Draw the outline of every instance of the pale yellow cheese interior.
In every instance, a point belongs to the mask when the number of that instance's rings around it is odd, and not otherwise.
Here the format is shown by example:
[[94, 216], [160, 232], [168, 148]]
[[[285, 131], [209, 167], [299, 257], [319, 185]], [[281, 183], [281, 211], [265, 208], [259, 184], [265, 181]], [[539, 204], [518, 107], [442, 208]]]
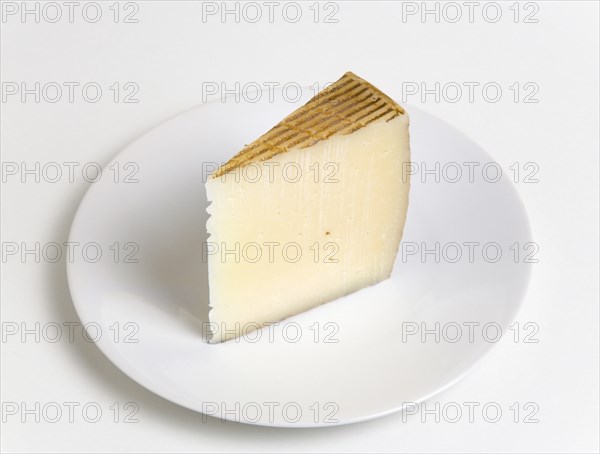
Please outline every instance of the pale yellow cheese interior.
[[375, 120], [348, 134], [337, 134], [308, 147], [292, 149], [271, 156], [267, 161], [253, 162], [243, 173], [243, 165], [208, 180], [206, 187], [209, 202], [207, 229], [210, 235], [206, 248], [209, 271], [210, 299], [210, 318], [214, 332], [212, 342], [219, 342], [241, 334], [259, 326], [278, 321], [378, 282], [390, 276], [401, 239], [408, 205], [409, 182], [402, 175], [404, 165], [410, 161], [408, 126], [408, 116], [404, 112], [395, 116]]

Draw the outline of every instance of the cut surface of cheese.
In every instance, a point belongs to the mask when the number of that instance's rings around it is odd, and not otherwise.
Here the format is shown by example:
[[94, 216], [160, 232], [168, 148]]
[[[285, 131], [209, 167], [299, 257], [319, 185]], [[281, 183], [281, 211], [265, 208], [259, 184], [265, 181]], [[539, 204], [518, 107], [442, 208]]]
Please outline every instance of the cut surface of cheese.
[[204, 249], [209, 271], [211, 342], [220, 342], [276, 322], [390, 277], [401, 238], [407, 211], [409, 187], [406, 165], [410, 162], [408, 116], [399, 105], [370, 84], [351, 73], [347, 74], [242, 150], [213, 174], [206, 183], [209, 218], [207, 225], [209, 236]]

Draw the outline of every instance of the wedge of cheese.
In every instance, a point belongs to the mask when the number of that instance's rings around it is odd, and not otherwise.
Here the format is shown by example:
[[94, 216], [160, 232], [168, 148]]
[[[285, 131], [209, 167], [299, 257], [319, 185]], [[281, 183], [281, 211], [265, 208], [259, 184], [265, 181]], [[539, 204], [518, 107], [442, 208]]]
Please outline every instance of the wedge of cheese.
[[204, 250], [209, 269], [211, 342], [218, 342], [244, 334], [376, 283], [390, 276], [401, 239], [408, 205], [409, 183], [403, 173], [410, 158], [407, 114], [398, 104], [366, 81], [349, 72], [242, 150], [213, 174], [206, 184], [210, 217], [207, 223], [209, 237]]

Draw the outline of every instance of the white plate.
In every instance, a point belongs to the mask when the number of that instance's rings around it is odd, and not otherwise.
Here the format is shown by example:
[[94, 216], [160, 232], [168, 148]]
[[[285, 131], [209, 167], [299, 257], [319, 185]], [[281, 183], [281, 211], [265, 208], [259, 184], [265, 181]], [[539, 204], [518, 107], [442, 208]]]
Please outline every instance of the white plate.
[[[521, 304], [529, 278], [530, 265], [523, 263], [531, 235], [525, 210], [506, 174], [495, 184], [482, 178], [482, 167], [493, 160], [469, 139], [437, 118], [410, 107], [412, 161], [429, 168], [455, 161], [463, 171], [463, 178], [452, 184], [457, 165], [445, 166], [446, 178], [435, 184], [432, 174], [424, 184], [420, 173], [413, 176], [407, 224], [402, 248], [432, 248], [440, 242], [440, 264], [431, 253], [424, 257], [399, 253], [391, 279], [290, 319], [246, 339], [211, 346], [203, 341], [208, 301], [207, 271], [202, 259], [202, 242], [206, 240], [206, 200], [203, 182], [203, 162], [222, 162], [311, 96], [309, 90], [296, 104], [263, 96], [255, 103], [214, 101], [188, 111], [157, 126], [120, 152], [86, 194], [73, 221], [69, 240], [87, 246], [85, 257], [76, 255], [68, 267], [68, 279], [76, 310], [103, 352], [120, 369], [149, 390], [184, 407], [230, 420], [274, 426], [307, 427], [350, 423], [386, 415], [436, 394], [464, 376], [495, 344], [498, 328], [505, 332]], [[498, 262], [490, 263], [497, 247], [488, 245], [486, 261], [482, 255], [483, 245], [497, 243], [504, 254]], [[472, 264], [464, 242], [478, 242]], [[457, 248], [446, 244], [459, 243], [464, 257], [452, 264]], [[479, 163], [470, 182], [466, 162]], [[515, 264], [513, 243], [519, 243], [520, 254]], [[493, 164], [486, 167], [488, 180], [494, 177]], [[419, 335], [426, 330], [437, 330], [439, 339], [433, 334]], [[455, 343], [458, 326], [463, 336]], [[94, 262], [97, 248], [103, 256]]]

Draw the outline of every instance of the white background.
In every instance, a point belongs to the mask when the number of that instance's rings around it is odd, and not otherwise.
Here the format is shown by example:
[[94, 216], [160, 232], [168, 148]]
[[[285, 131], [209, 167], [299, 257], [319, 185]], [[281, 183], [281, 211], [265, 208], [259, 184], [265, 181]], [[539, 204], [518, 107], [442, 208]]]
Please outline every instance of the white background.
[[[457, 423], [394, 415], [356, 425], [319, 429], [274, 429], [208, 420], [146, 391], [114, 367], [95, 346], [79, 337], [52, 343], [12, 335], [2, 342], [2, 401], [19, 403], [98, 402], [105, 413], [97, 424], [88, 423], [76, 411], [75, 422], [20, 421], [20, 417], [3, 415], [2, 444], [3, 452], [367, 452], [598, 452], [598, 2], [568, 2], [518, 4], [521, 14], [516, 24], [511, 2], [500, 2], [502, 17], [492, 24], [493, 10], [482, 16], [484, 2], [477, 4], [470, 24], [467, 5], [457, 2], [464, 17], [452, 24], [456, 10], [446, 9], [437, 24], [433, 15], [403, 17], [401, 2], [338, 2], [337, 23], [324, 23], [325, 4], [318, 5], [321, 14], [316, 24], [310, 2], [301, 4], [302, 18], [295, 24], [282, 15], [282, 2], [270, 24], [265, 4], [261, 21], [249, 24], [250, 10], [236, 23], [234, 15], [202, 17], [202, 4], [194, 2], [138, 2], [137, 23], [114, 23], [111, 2], [102, 3], [102, 20], [91, 24], [80, 14], [85, 1], [76, 6], [73, 23], [69, 23], [67, 7], [61, 2], [63, 17], [56, 23], [17, 14], [5, 17], [1, 25], [2, 83], [97, 82], [104, 90], [98, 103], [87, 103], [76, 89], [73, 104], [66, 97], [55, 103], [12, 95], [2, 100], [2, 162], [54, 162], [105, 163], [135, 137], [167, 118], [203, 102], [202, 82], [234, 83], [294, 82], [303, 85], [333, 81], [350, 69], [398, 99], [421, 107], [458, 127], [486, 149], [506, 169], [516, 162], [538, 164], [538, 183], [516, 183], [527, 208], [540, 252], [526, 299], [517, 321], [539, 325], [538, 343], [515, 342], [505, 337], [479, 369], [429, 403], [498, 402], [506, 412], [497, 424], [486, 422], [478, 412], [473, 423], [464, 417]], [[79, 175], [72, 184], [66, 177], [55, 183], [2, 175], [2, 242], [66, 242], [70, 221], [88, 184]], [[66, 282], [64, 260], [54, 264], [8, 257], [2, 265], [2, 321], [28, 324], [77, 321]], [[473, 103], [468, 101], [466, 91], [458, 102], [411, 96], [404, 100], [402, 82], [439, 83], [496, 82], [504, 91], [498, 103], [488, 102], [477, 89]], [[138, 403], [137, 424], [113, 423], [112, 403]], [[533, 401], [539, 408], [537, 423], [514, 422], [509, 406]], [[113, 102], [112, 83], [137, 83], [139, 103]], [[538, 84], [537, 103], [514, 102], [514, 82]], [[536, 23], [524, 23], [524, 16], [537, 6]]]

